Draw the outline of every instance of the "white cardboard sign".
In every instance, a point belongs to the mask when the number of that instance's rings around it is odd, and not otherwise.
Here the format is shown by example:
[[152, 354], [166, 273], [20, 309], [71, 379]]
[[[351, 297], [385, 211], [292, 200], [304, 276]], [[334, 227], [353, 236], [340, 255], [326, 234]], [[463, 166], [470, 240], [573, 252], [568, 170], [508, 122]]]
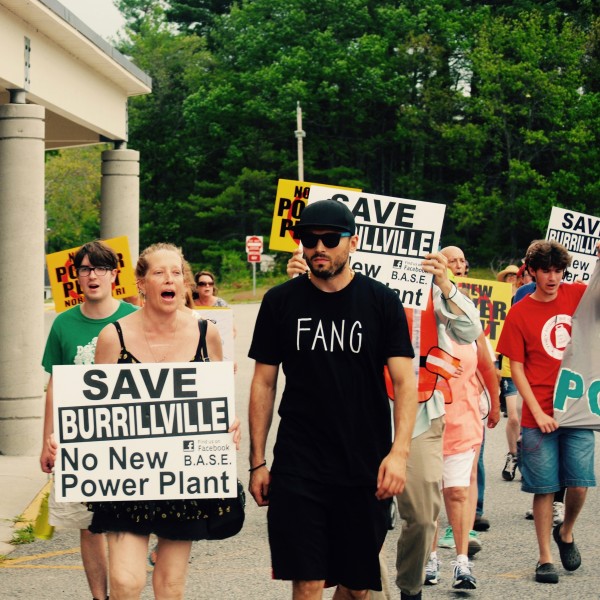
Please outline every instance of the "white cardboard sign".
[[233, 362], [203, 363], [182, 363], [55, 366], [53, 371], [54, 431], [59, 446], [55, 464], [56, 500], [73, 502], [121, 500], [198, 499], [235, 496], [237, 492], [236, 453], [231, 434], [226, 432], [235, 418]]
[[585, 214], [553, 206], [545, 239], [550, 240], [555, 240], [565, 246], [573, 258], [572, 262], [564, 279], [569, 282], [579, 279], [585, 283], [589, 282], [596, 263], [596, 244], [600, 239], [600, 217]]
[[433, 276], [424, 272], [421, 263], [426, 254], [438, 251], [445, 210], [445, 205], [414, 200], [376, 195], [361, 192], [312, 185], [309, 204], [319, 200], [331, 199], [343, 202], [354, 215], [359, 239], [357, 250], [350, 258], [352, 268], [385, 284], [397, 293], [405, 307], [425, 309], [431, 287]]

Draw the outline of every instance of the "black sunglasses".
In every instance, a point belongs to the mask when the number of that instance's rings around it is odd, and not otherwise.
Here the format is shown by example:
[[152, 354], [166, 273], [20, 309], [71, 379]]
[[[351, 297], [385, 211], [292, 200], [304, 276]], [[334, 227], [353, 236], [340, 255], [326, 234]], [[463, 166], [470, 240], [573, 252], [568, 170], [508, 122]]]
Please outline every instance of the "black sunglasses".
[[209, 287], [214, 285], [214, 282], [198, 281], [197, 286], [200, 287]]
[[330, 249], [335, 248], [339, 245], [340, 239], [343, 237], [349, 237], [352, 235], [348, 232], [330, 232], [321, 234], [309, 233], [299, 233], [299, 239], [305, 248], [311, 249], [317, 246], [319, 240], [321, 240], [324, 246]]

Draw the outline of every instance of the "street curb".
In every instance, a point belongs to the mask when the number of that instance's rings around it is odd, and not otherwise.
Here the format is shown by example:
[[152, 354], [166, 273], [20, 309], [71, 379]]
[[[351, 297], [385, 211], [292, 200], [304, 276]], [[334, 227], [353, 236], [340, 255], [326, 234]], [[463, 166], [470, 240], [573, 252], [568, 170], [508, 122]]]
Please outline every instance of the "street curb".
[[[29, 504], [20, 515], [23, 518], [13, 524], [10, 530], [20, 529], [29, 525], [34, 525], [43, 497], [50, 489], [52, 482], [50, 478], [42, 487]], [[0, 555], [6, 556], [15, 550], [17, 546], [8, 542], [0, 542]]]
[[24, 527], [30, 524], [34, 524], [38, 514], [43, 496], [50, 491], [52, 483], [52, 479], [49, 479], [44, 485], [25, 509], [22, 514], [23, 520], [15, 524], [15, 528]]

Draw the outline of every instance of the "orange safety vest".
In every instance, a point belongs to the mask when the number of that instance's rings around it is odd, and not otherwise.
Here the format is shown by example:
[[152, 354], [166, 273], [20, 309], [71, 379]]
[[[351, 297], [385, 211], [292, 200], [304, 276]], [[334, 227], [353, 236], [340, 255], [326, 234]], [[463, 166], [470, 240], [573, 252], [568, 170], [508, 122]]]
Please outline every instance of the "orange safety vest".
[[[442, 392], [446, 405], [452, 402], [451, 390], [448, 381], [454, 374], [460, 365], [460, 360], [449, 354], [438, 346], [437, 325], [433, 308], [432, 294], [430, 292], [427, 306], [425, 310], [406, 308], [405, 310], [415, 355], [419, 360], [417, 373], [418, 385], [418, 402], [425, 402], [429, 400], [436, 389]], [[387, 366], [384, 366], [384, 373], [387, 393], [390, 399], [394, 400], [394, 390]]]

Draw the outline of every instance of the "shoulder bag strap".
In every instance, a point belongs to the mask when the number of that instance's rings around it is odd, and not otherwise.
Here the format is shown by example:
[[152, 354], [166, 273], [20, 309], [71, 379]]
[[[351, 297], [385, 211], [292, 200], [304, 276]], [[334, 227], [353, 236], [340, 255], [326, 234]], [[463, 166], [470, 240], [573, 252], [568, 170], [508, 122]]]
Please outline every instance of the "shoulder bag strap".
[[117, 321], [113, 322], [113, 324], [115, 327], [117, 331], [121, 347], [123, 350], [125, 347], [122, 329], [119, 322]]
[[206, 343], [207, 321], [204, 319], [199, 319], [198, 324], [200, 333], [200, 337], [196, 354], [194, 360], [196, 362], [210, 362], [210, 357], [209, 359]]

